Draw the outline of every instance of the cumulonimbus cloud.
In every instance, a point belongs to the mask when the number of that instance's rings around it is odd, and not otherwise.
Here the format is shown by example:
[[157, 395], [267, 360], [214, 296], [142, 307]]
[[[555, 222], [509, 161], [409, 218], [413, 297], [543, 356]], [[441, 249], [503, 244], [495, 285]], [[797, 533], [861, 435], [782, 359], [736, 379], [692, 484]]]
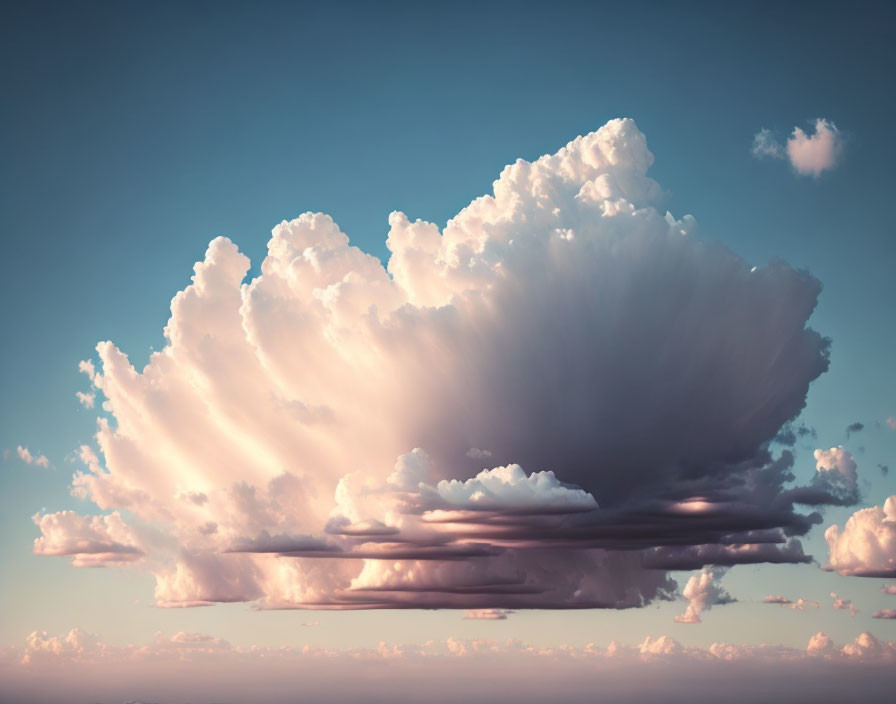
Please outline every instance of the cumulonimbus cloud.
[[[810, 275], [778, 261], [757, 268], [721, 246], [696, 238], [693, 217], [676, 218], [656, 208], [662, 189], [646, 175], [654, 159], [633, 120], [617, 120], [531, 163], [519, 160], [501, 173], [491, 194], [479, 197], [441, 228], [399, 213], [390, 215], [388, 266], [354, 246], [327, 215], [309, 213], [275, 227], [259, 276], [245, 281], [250, 262], [225, 238], [213, 239], [190, 284], [173, 298], [165, 345], [140, 372], [111, 341], [98, 344], [99, 365], [80, 365], [103, 400], [94, 450], [84, 445], [79, 454], [85, 468], [74, 476], [73, 493], [107, 509], [121, 509], [132, 523], [151, 525], [161, 536], [113, 541], [141, 552], [140, 563], [156, 577], [156, 599], [164, 607], [252, 600], [267, 608], [632, 608], [673, 593], [666, 569], [698, 569], [708, 564], [808, 561], [797, 538], [822, 519], [796, 507], [832, 503], [830, 495], [794, 486], [794, 454], [774, 444], [782, 428], [802, 411], [810, 383], [828, 368], [828, 342], [807, 326], [822, 286]], [[66, 529], [76, 538], [83, 525], [46, 516], [39, 523], [54, 554], [139, 554], [111, 551], [91, 553], [53, 532]]]

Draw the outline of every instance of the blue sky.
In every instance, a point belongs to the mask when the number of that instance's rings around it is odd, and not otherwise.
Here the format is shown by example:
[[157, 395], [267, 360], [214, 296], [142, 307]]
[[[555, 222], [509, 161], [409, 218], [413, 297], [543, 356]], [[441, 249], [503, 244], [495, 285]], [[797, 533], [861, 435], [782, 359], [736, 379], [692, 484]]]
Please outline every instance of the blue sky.
[[[798, 447], [797, 472], [813, 475], [812, 448], [843, 444], [857, 457], [864, 506], [879, 504], [896, 489], [896, 471], [882, 477], [878, 463], [896, 468], [896, 435], [883, 421], [896, 413], [896, 374], [893, 370], [896, 239], [891, 213], [896, 99], [889, 87], [896, 64], [892, 5], [752, 4], [642, 3], [624, 10], [609, 4], [299, 4], [269, 2], [256, 7], [238, 3], [31, 3], [5, 7], [0, 45], [3, 94], [0, 208], [3, 246], [0, 447], [14, 451], [0, 467], [0, 645], [19, 643], [32, 630], [62, 631], [79, 625], [116, 641], [147, 639], [155, 630], [205, 630], [242, 642], [372, 644], [386, 623], [397, 639], [490, 633], [557, 642], [642, 638], [647, 632], [673, 631], [681, 640], [705, 645], [734, 630], [743, 641], [801, 643], [819, 629], [850, 639], [861, 629], [892, 639], [891, 622], [870, 620], [870, 611], [890, 605], [879, 592], [880, 580], [841, 577], [810, 566], [736, 566], [725, 585], [742, 603], [718, 607], [696, 628], [670, 623], [680, 603], [633, 612], [525, 613], [497, 624], [461, 621], [453, 611], [391, 617], [379, 612], [301, 613], [254, 612], [243, 605], [164, 611], [151, 608], [152, 578], [117, 570], [72, 568], [66, 560], [32, 556], [33, 513], [71, 508], [89, 514], [96, 508], [69, 495], [73, 451], [94, 434], [96, 413], [80, 408], [74, 392], [87, 388], [77, 366], [100, 340], [113, 340], [139, 369], [161, 345], [171, 297], [184, 287], [212, 237], [226, 234], [250, 257], [256, 274], [273, 225], [309, 210], [327, 212], [360, 248], [386, 260], [387, 215], [395, 209], [442, 225], [492, 183], [518, 156], [531, 161], [619, 116], [633, 117], [657, 160], [649, 173], [665, 190], [662, 206], [676, 216], [695, 215], [701, 240], [719, 241], [758, 266], [778, 258], [809, 271], [825, 285], [810, 325], [832, 340], [830, 371], [812, 384], [803, 417], [818, 438]], [[755, 132], [769, 127], [783, 136], [822, 117], [837, 125], [845, 142], [837, 167], [815, 178], [797, 175], [785, 161], [758, 161], [749, 151]], [[779, 591], [823, 602], [817, 614], [771, 612], [748, 602]], [[863, 609], [854, 621], [828, 607], [830, 590], [851, 598]], [[18, 444], [49, 457], [51, 468], [26, 466], [14, 456]], [[803, 543], [822, 562], [827, 550], [818, 527]], [[843, 522], [855, 508], [827, 508], [823, 526]], [[847, 441], [843, 429], [857, 420], [867, 427]], [[296, 628], [314, 617], [322, 628]]]

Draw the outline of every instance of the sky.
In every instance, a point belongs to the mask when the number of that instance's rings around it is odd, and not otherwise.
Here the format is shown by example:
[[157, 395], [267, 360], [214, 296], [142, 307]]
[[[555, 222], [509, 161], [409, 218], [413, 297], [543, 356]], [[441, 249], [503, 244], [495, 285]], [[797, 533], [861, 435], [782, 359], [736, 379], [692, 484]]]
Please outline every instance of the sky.
[[[169, 692], [151, 690], [156, 668], [245, 666], [264, 654], [285, 689], [296, 661], [334, 702], [353, 697], [313, 664], [320, 657], [367, 682], [387, 660], [396, 673], [422, 662], [435, 678], [482, 683], [522, 662], [569, 660], [569, 700], [592, 690], [594, 662], [613, 673], [615, 701], [640, 670], [708, 673], [710, 699], [765, 663], [778, 660], [776, 682], [826, 663], [821, 697], [862, 679], [873, 693], [891, 687], [896, 621], [896, 486], [896, 374], [893, 370], [896, 239], [891, 214], [896, 13], [888, 4], [662, 3], [240, 3], [5, 3], [0, 24], [2, 289], [0, 365], [0, 663], [10, 700], [53, 700], [38, 674], [53, 671], [89, 700], [135, 697], [135, 681], [164, 702], [207, 697], [184, 669]], [[87, 673], [114, 660], [129, 674], [94, 691]]]

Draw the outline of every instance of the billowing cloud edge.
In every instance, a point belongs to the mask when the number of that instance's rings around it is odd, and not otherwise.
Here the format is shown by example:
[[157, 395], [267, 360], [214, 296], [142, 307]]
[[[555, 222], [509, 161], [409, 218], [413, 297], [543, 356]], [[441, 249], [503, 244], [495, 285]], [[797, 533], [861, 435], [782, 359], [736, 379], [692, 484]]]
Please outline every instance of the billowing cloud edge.
[[828, 367], [828, 341], [806, 326], [820, 291], [819, 281], [780, 262], [754, 268], [725, 248], [697, 241], [695, 220], [657, 211], [658, 185], [645, 174], [654, 160], [633, 120], [614, 120], [551, 155], [506, 167], [489, 194], [475, 200], [444, 227], [391, 214], [388, 267], [353, 246], [329, 217], [309, 212], [274, 229], [258, 278], [245, 282], [249, 262], [227, 238], [215, 238], [187, 288], [173, 298], [165, 345], [139, 373], [111, 341], [98, 344], [99, 366], [87, 359], [79, 366], [103, 400], [94, 449], [83, 445], [72, 493], [131, 522], [127, 540], [104, 540], [96, 517], [47, 514], [35, 520], [45, 533], [34, 545], [39, 554], [69, 555], [77, 565], [132, 563], [156, 576], [156, 603], [173, 607], [255, 600], [265, 608], [630, 608], [672, 596], [675, 586], [663, 570], [762, 562], [808, 562], [798, 539], [822, 518], [795, 508], [845, 502], [827, 486], [793, 487], [794, 454], [770, 450], [781, 429], [802, 411], [809, 384]]

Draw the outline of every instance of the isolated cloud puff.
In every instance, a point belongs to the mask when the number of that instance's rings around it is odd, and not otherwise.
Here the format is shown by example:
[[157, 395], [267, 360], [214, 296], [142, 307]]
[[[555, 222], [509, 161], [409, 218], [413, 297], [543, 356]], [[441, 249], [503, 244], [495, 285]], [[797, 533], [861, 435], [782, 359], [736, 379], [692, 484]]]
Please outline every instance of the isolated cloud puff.
[[835, 125], [823, 118], [816, 119], [814, 134], [807, 134], [798, 127], [794, 128], [792, 136], [786, 142], [786, 152], [789, 159], [794, 168], [798, 173], [818, 177], [823, 171], [833, 169], [842, 151], [842, 136]]
[[675, 617], [675, 621], [681, 623], [701, 623], [701, 613], [712, 608], [713, 605], [730, 603], [734, 601], [730, 594], [719, 584], [718, 580], [725, 572], [717, 570], [715, 573], [711, 571], [705, 571], [690, 578], [682, 592], [683, 596], [690, 601], [683, 615]]
[[817, 178], [824, 171], [834, 169], [843, 151], [843, 136], [833, 123], [823, 118], [819, 118], [815, 121], [813, 133], [809, 134], [799, 127], [795, 127], [790, 137], [782, 144], [769, 129], [763, 128], [754, 136], [751, 152], [757, 158], [787, 159], [796, 172], [802, 175], [810, 175]]
[[784, 150], [781, 144], [777, 140], [771, 130], [764, 128], [754, 135], [751, 151], [754, 156], [758, 158], [782, 158], [784, 155]]
[[896, 609], [886, 608], [888, 609], [884, 609], [878, 610], [873, 613], [873, 618], [878, 619], [896, 619]]
[[842, 598], [832, 591], [830, 595], [833, 600], [833, 608], [836, 610], [848, 610], [851, 616], [856, 616], [857, 610], [852, 600]]
[[687, 646], [669, 636], [647, 637], [635, 645], [536, 646], [513, 639], [450, 639], [398, 644], [383, 641], [371, 648], [340, 648], [316, 646], [241, 646], [206, 633], [157, 634], [149, 643], [116, 645], [77, 629], [60, 637], [38, 631], [28, 636], [23, 645], [0, 649], [4, 693], [13, 702], [69, 701], [73, 691], [92, 701], [132, 701], [136, 690], [144, 701], [193, 701], [198, 690], [206, 701], [251, 701], [260, 704], [285, 704], [295, 701], [297, 690], [309, 701], [351, 702], [374, 691], [379, 702], [424, 698], [432, 702], [478, 701], [501, 682], [501, 697], [526, 704], [558, 699], [583, 703], [593, 701], [597, 691], [602, 702], [658, 701], [683, 704], [694, 701], [756, 702], [758, 691], [781, 701], [840, 701], [848, 698], [860, 679], [863, 699], [889, 702], [896, 645], [866, 633], [841, 647], [824, 634], [816, 634], [807, 649], [763, 644], [712, 643], [708, 648]]
[[[675, 592], [665, 569], [760, 562], [806, 562], [799, 540], [822, 517], [800, 510], [791, 451], [772, 448], [782, 429], [801, 412], [810, 383], [828, 368], [828, 341], [806, 326], [822, 287], [814, 277], [778, 261], [757, 268], [723, 247], [697, 240], [695, 220], [658, 211], [659, 186], [646, 175], [654, 157], [633, 120], [616, 120], [531, 163], [521, 160], [505, 168], [492, 188], [452, 218], [444, 228], [394, 212], [389, 218], [388, 265], [356, 248], [328, 215], [309, 213], [275, 227], [258, 277], [245, 281], [250, 261], [225, 237], [212, 240], [189, 285], [173, 298], [165, 345], [140, 372], [111, 341], [98, 344], [99, 365], [81, 364], [102, 402], [95, 448], [82, 446], [72, 492], [104, 509], [126, 511], [135, 533], [93, 542], [135, 550], [87, 552], [78, 541], [84, 526], [63, 514], [46, 514], [39, 524], [54, 555], [129, 554], [155, 577], [159, 605], [186, 606], [250, 600], [269, 608], [540, 608], [637, 607]], [[832, 503], [816, 491], [811, 505]], [[140, 525], [161, 533], [149, 541]]]
[[896, 496], [890, 496], [884, 503], [883, 507], [877, 506], [861, 509], [852, 515], [847, 521], [842, 530], [836, 525], [831, 526], [824, 532], [829, 549], [829, 568], [844, 575], [875, 577], [896, 577]]
[[85, 408], [90, 409], [94, 407], [96, 395], [92, 392], [81, 392], [76, 392], [76, 397], [81, 405]]
[[776, 604], [785, 605], [793, 603], [792, 600], [781, 595], [768, 595], [763, 599], [763, 603]]
[[22, 670], [51, 667], [65, 663], [115, 665], [130, 663], [177, 660], [194, 664], [214, 660], [234, 666], [254, 668], [266, 662], [282, 662], [294, 668], [306, 662], [316, 668], [324, 661], [337, 662], [339, 669], [352, 662], [367, 661], [418, 662], [462, 659], [494, 664], [507, 657], [514, 668], [527, 658], [548, 662], [580, 663], [591, 668], [616, 667], [629, 661], [645, 664], [663, 661], [680, 663], [694, 662], [737, 661], [761, 663], [823, 659], [886, 663], [896, 661], [896, 643], [881, 640], [866, 631], [840, 647], [823, 631], [813, 635], [804, 649], [764, 644], [755, 645], [714, 642], [707, 648], [687, 646], [669, 635], [647, 636], [635, 646], [621, 645], [614, 641], [605, 648], [592, 642], [582, 647], [564, 645], [549, 647], [530, 645], [515, 639], [459, 639], [450, 637], [443, 641], [430, 640], [419, 644], [391, 644], [384, 641], [372, 648], [357, 648], [236, 646], [224, 639], [200, 632], [159, 633], [147, 644], [111, 645], [95, 635], [76, 628], [62, 636], [53, 636], [44, 631], [36, 631], [27, 636], [23, 647], [12, 649], [13, 659]]

